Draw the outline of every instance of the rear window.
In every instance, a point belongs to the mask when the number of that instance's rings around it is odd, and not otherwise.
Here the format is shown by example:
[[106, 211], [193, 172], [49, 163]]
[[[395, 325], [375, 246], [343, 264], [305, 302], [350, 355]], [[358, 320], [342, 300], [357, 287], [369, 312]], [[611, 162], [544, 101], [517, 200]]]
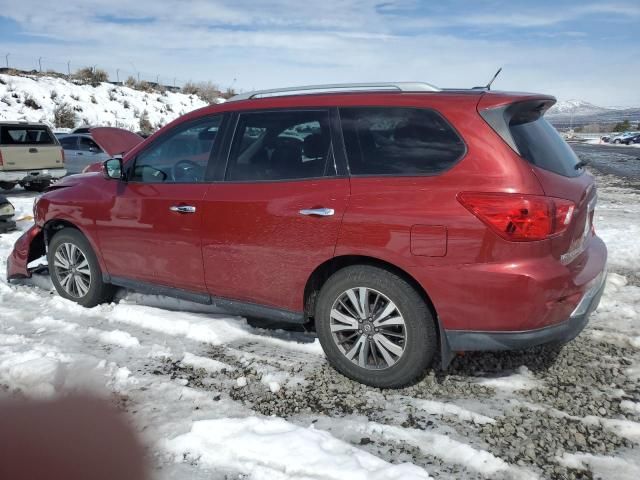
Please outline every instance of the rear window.
[[30, 126], [2, 126], [0, 129], [0, 143], [4, 145], [53, 145], [57, 143], [47, 127]]
[[466, 148], [462, 140], [444, 118], [432, 110], [413, 108], [385, 107], [350, 107], [339, 109], [351, 175], [429, 175], [439, 173], [451, 167], [464, 155]]
[[580, 176], [582, 169], [576, 167], [580, 161], [571, 148], [561, 137], [553, 126], [545, 118], [541, 117], [535, 121], [518, 124], [510, 124], [509, 129], [521, 156], [534, 165], [543, 169], [568, 177]]

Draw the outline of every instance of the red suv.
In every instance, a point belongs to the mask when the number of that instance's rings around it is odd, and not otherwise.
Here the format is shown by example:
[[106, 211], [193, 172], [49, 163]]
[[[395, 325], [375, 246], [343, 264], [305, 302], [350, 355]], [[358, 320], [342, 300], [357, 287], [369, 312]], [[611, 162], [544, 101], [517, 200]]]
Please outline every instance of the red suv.
[[8, 263], [8, 279], [29, 276], [27, 263], [47, 252], [51, 278], [59, 295], [88, 307], [111, 300], [116, 286], [162, 294], [219, 306], [238, 315], [314, 325], [329, 362], [348, 377], [377, 387], [398, 387], [415, 382], [432, 362], [446, 367], [456, 351], [516, 349], [547, 343], [563, 343], [575, 337], [584, 327], [603, 290], [607, 251], [592, 225], [596, 194], [594, 179], [542, 115], [556, 100], [546, 95], [470, 90], [440, 90], [425, 83], [401, 84], [331, 85], [249, 93], [183, 116], [128, 151], [123, 157], [106, 160], [100, 172], [68, 177], [39, 198], [35, 206], [35, 225], [18, 240]]

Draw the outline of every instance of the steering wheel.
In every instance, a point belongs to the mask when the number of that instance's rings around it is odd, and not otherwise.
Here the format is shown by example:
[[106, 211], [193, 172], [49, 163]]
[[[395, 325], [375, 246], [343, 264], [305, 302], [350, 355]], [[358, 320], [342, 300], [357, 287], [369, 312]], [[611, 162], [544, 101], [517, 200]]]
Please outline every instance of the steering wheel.
[[192, 181], [197, 182], [203, 179], [204, 168], [199, 164], [191, 160], [183, 159], [174, 164], [172, 168], [172, 177], [175, 182], [187, 182]]

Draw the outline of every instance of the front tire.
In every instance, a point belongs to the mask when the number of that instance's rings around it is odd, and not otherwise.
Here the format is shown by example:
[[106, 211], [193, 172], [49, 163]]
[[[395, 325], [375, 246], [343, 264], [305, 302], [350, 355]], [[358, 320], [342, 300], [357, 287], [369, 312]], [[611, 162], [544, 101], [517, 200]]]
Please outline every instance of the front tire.
[[6, 190], [7, 191], [11, 190], [15, 187], [16, 183], [6, 182], [0, 182], [0, 189]]
[[323, 286], [317, 299], [315, 317], [317, 334], [329, 361], [339, 372], [356, 381], [379, 388], [398, 388], [412, 384], [420, 378], [431, 363], [437, 351], [437, 336], [435, 323], [430, 310], [419, 293], [401, 277], [384, 269], [367, 265], [357, 265], [344, 268], [331, 276]]
[[112, 300], [116, 290], [114, 286], [103, 281], [102, 274], [97, 258], [89, 242], [80, 231], [72, 228], [65, 228], [54, 235], [50, 243], [47, 255], [51, 280], [60, 296], [73, 301], [85, 307], [92, 307]]

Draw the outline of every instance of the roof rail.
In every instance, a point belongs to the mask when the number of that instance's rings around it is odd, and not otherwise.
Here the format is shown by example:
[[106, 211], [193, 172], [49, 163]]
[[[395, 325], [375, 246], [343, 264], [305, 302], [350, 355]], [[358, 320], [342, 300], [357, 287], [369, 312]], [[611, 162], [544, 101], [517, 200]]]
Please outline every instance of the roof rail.
[[421, 82], [383, 82], [381, 83], [357, 83], [314, 85], [283, 88], [255, 91], [239, 94], [232, 97], [227, 101], [235, 101], [278, 96], [295, 95], [320, 94], [324, 93], [349, 92], [383, 91], [400, 92], [431, 92], [440, 91], [440, 89], [430, 84]]

